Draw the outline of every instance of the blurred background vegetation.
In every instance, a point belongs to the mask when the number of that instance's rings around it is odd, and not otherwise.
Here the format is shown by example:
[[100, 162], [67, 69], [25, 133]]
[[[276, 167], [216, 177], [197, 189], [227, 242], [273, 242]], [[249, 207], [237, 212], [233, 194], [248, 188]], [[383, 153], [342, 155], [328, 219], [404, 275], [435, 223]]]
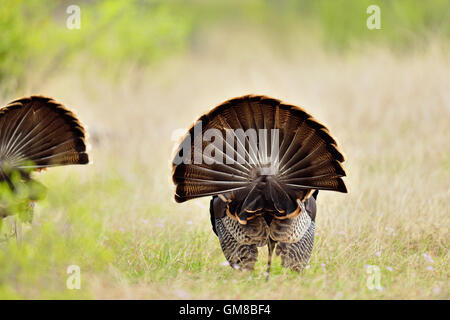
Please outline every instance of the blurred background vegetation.
[[[247, 1], [231, 0], [226, 1], [182, 0], [158, 1], [154, 0], [70, 1], [34, 0], [3, 0], [0, 5], [0, 79], [2, 92], [14, 90], [26, 83], [25, 75], [31, 70], [48, 77], [54, 71], [69, 65], [76, 59], [83, 59], [86, 70], [93, 65], [99, 65], [110, 75], [115, 76], [124, 64], [143, 66], [160, 62], [165, 59], [194, 50], [201, 34], [209, 29], [237, 25], [244, 29], [253, 28], [262, 30], [268, 41], [274, 41], [282, 48], [288, 45], [286, 40], [293, 34], [308, 35], [332, 50], [347, 51], [362, 43], [374, 45], [386, 44], [399, 51], [412, 50], [426, 47], [428, 39], [444, 38], [448, 41], [450, 34], [450, 2], [446, 0], [420, 1], [414, 0], [315, 0], [251, 0]], [[366, 28], [366, 7], [376, 3], [382, 11], [382, 31], [372, 31]], [[81, 7], [81, 29], [69, 30], [66, 26], [66, 9], [71, 3]]]

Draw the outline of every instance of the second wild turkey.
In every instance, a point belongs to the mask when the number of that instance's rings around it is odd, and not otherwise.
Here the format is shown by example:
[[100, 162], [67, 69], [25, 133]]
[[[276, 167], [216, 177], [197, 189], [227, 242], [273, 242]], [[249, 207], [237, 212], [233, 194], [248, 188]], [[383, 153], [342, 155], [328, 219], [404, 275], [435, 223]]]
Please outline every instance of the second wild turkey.
[[253, 270], [258, 254], [258, 247], [269, 246], [268, 273], [273, 251], [282, 258], [282, 266], [299, 272], [307, 264], [313, 247], [318, 190], [348, 192], [341, 177], [346, 175], [341, 163], [345, 160], [329, 130], [300, 107], [283, 103], [279, 100], [264, 96], [248, 95], [226, 101], [200, 117], [188, 132], [177, 149], [172, 166], [172, 179], [176, 186], [175, 201], [181, 202], [200, 197], [211, 196], [210, 213], [212, 228], [218, 237], [223, 252], [230, 266]]
[[86, 151], [86, 135], [85, 130], [75, 114], [62, 105], [49, 98], [41, 96], [32, 96], [13, 101], [4, 107], [0, 109], [0, 183], [3, 187], [0, 191], [0, 224], [2, 218], [17, 213], [11, 203], [6, 203], [6, 193], [18, 194], [20, 189], [27, 189], [28, 195], [23, 208], [31, 210], [31, 201], [36, 200], [41, 196], [44, 187], [30, 176], [32, 171], [45, 169], [50, 167], [77, 164], [87, 164], [89, 160]]

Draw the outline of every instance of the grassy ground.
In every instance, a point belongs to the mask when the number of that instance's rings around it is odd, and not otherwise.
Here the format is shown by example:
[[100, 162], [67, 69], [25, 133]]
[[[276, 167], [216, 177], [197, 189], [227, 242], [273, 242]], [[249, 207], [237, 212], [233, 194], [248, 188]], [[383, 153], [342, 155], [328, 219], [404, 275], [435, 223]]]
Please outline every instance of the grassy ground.
[[[93, 70], [84, 70], [82, 63], [15, 95], [1, 97], [2, 104], [20, 95], [35, 93], [50, 95], [75, 110], [89, 128], [92, 164], [85, 167], [56, 168], [39, 175], [38, 179], [48, 187], [48, 197], [38, 204], [32, 225], [23, 225], [22, 241], [0, 242], [0, 298], [54, 298], [223, 299], [299, 299], [450, 298], [449, 271], [450, 119], [449, 49], [433, 44], [421, 53], [395, 55], [387, 49], [373, 48], [357, 49], [358, 54], [331, 54], [322, 50], [301, 48], [289, 53], [281, 52], [254, 37], [250, 39], [235, 37], [209, 38], [189, 55], [151, 69], [138, 70], [132, 66], [122, 72], [116, 84], [112, 85]], [[346, 162], [348, 194], [320, 193], [318, 202], [317, 235], [309, 267], [300, 275], [282, 269], [279, 258], [275, 259], [271, 280], [266, 281], [264, 274], [267, 252], [260, 249], [260, 259], [254, 272], [240, 272], [223, 265], [224, 259], [218, 242], [209, 225], [208, 198], [175, 205], [170, 177], [169, 161], [177, 129], [188, 127], [197, 116], [225, 99], [249, 93], [266, 94], [304, 107], [317, 118], [327, 124], [347, 156]], [[68, 265], [78, 265], [81, 270], [81, 290], [68, 290], [66, 286]], [[382, 290], [368, 290], [368, 265], [379, 266]], [[241, 44], [252, 50], [237, 50]]]

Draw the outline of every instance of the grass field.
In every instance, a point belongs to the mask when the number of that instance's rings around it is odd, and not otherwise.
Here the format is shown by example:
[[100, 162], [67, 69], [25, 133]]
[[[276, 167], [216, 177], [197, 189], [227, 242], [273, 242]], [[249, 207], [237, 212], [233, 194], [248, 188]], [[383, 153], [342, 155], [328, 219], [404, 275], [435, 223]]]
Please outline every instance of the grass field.
[[[215, 44], [205, 44], [201, 52], [166, 64], [154, 70], [137, 71], [130, 67], [115, 87], [97, 80], [93, 69], [81, 77], [75, 70], [64, 72], [35, 91], [51, 95], [75, 109], [89, 129], [92, 164], [86, 167], [55, 168], [38, 177], [48, 188], [47, 198], [38, 204], [32, 225], [23, 225], [22, 240], [0, 243], [0, 298], [129, 298], [168, 299], [189, 298], [284, 299], [449, 298], [449, 219], [450, 141], [449, 136], [450, 94], [448, 50], [439, 46], [432, 46], [424, 53], [403, 57], [397, 57], [388, 50], [368, 49], [356, 57], [299, 51], [287, 57], [255, 40], [252, 45], [259, 54], [238, 54], [233, 50], [218, 52]], [[223, 265], [224, 259], [217, 239], [210, 228], [207, 198], [176, 205], [173, 200], [169, 163], [175, 130], [188, 126], [198, 115], [225, 99], [248, 93], [262, 93], [301, 105], [330, 127], [346, 156], [348, 194], [320, 193], [318, 203], [317, 236], [309, 268], [300, 275], [283, 270], [277, 257], [271, 279], [267, 283], [263, 274], [267, 255], [266, 250], [260, 250], [260, 259], [254, 272], [240, 272]], [[66, 286], [68, 265], [78, 265], [81, 270], [81, 290], [68, 290]], [[367, 289], [368, 264], [380, 267], [381, 291]], [[2, 97], [2, 103], [6, 103], [11, 97]], [[224, 63], [217, 64], [218, 54]]]
[[[118, 72], [105, 75], [105, 65], [87, 62], [92, 57], [81, 52], [66, 65], [46, 74], [31, 68], [23, 74], [24, 84], [0, 95], [1, 105], [21, 96], [35, 94], [49, 95], [75, 111], [88, 129], [92, 165], [76, 167], [54, 168], [35, 176], [48, 187], [46, 199], [37, 204], [32, 224], [22, 224], [20, 238], [0, 241], [0, 299], [82, 299], [449, 299], [450, 191], [450, 57], [448, 43], [437, 38], [416, 50], [392, 50], [385, 44], [356, 43], [345, 51], [334, 50], [301, 34], [292, 34], [282, 44], [268, 40], [258, 28], [242, 30], [240, 24], [224, 29], [212, 29], [197, 35], [197, 42], [186, 52], [144, 67], [132, 60], [122, 64]], [[255, 272], [241, 272], [224, 265], [225, 259], [209, 221], [209, 198], [178, 204], [174, 203], [170, 163], [177, 136], [204, 112], [227, 99], [250, 93], [267, 95], [301, 106], [329, 127], [346, 156], [348, 194], [320, 192], [319, 196], [315, 243], [309, 266], [300, 274], [281, 269], [280, 257], [275, 258], [270, 281], [264, 276], [267, 254], [266, 248], [261, 248]], [[81, 273], [81, 289], [67, 289], [67, 267], [78, 265]], [[378, 266], [381, 290], [368, 288], [371, 266]], [[15, 218], [10, 216], [2, 228], [2, 240], [13, 228]]]

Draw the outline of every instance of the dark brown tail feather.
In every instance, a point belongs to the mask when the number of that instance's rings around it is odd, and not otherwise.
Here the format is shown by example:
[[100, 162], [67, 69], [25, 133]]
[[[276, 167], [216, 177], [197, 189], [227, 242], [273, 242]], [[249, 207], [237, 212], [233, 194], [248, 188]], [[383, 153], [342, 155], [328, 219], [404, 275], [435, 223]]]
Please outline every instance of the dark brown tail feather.
[[41, 96], [32, 96], [13, 101], [6, 106], [0, 109], [0, 181], [6, 180], [7, 171], [12, 170], [26, 171], [49, 167], [76, 164], [87, 164], [89, 159], [86, 149], [86, 136], [85, 129], [74, 114], [62, 105], [49, 98]]
[[[303, 109], [292, 105], [285, 104], [278, 100], [264, 96], [248, 95], [226, 101], [199, 118], [202, 125], [202, 134], [209, 129], [218, 129], [225, 138], [228, 129], [241, 129], [245, 131], [249, 129], [268, 129], [269, 133], [263, 140], [264, 150], [252, 150], [248, 140], [241, 141], [237, 137], [233, 147], [235, 160], [245, 158], [245, 163], [232, 163], [194, 164], [195, 146], [194, 124], [183, 140], [177, 152], [178, 157], [190, 158], [191, 164], [176, 163], [174, 158], [172, 177], [176, 187], [175, 200], [180, 202], [204, 196], [221, 195], [227, 200], [227, 212], [242, 223], [260, 214], [258, 210], [272, 208], [275, 215], [280, 218], [286, 217], [298, 212], [298, 200], [312, 194], [311, 190], [326, 190], [348, 192], [341, 177], [346, 175], [341, 163], [345, 158], [337, 147], [336, 141], [325, 126], [317, 121]], [[273, 150], [271, 129], [279, 129], [279, 155]], [[188, 143], [190, 138], [190, 157], [183, 155], [182, 145]], [[265, 176], [259, 171], [263, 167], [275, 167], [274, 172]], [[238, 144], [245, 145], [245, 154], [239, 154], [237, 150]], [[202, 150], [214, 143], [202, 141]], [[224, 161], [228, 157], [216, 150]], [[256, 163], [251, 163], [250, 159], [256, 159]], [[273, 159], [278, 155], [278, 162]]]

